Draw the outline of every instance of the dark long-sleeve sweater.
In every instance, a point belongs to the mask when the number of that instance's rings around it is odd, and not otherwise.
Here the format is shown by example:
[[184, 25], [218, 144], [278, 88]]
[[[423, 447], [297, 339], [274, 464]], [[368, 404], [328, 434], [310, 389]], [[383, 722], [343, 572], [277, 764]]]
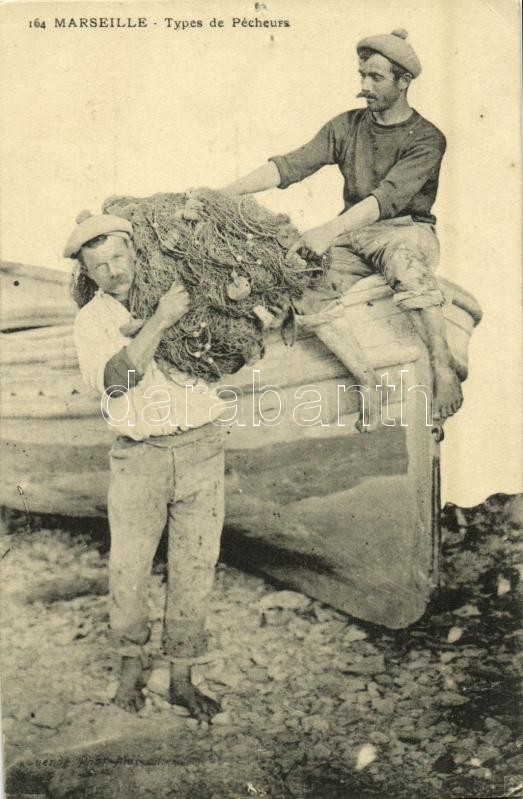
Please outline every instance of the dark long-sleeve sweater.
[[280, 188], [284, 188], [309, 176], [326, 164], [337, 164], [344, 178], [343, 200], [346, 210], [371, 195], [377, 199], [382, 219], [410, 215], [416, 220], [436, 223], [431, 209], [436, 197], [440, 167], [446, 147], [445, 137], [438, 129], [414, 110], [407, 121], [386, 127], [377, 123], [368, 109], [357, 109], [340, 114], [328, 122], [309, 143], [285, 155], [270, 158], [276, 165], [281, 176]]

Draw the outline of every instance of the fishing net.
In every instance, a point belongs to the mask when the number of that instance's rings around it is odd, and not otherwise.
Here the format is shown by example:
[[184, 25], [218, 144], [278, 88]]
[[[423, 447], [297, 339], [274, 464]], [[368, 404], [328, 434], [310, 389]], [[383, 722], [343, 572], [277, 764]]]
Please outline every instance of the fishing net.
[[191, 299], [189, 310], [184, 317], [166, 331], [157, 350], [157, 360], [166, 368], [173, 367], [189, 375], [213, 382], [264, 356], [264, 331], [291, 310], [292, 302], [302, 296], [305, 289], [320, 284], [327, 268], [323, 258], [305, 260], [296, 254], [289, 255], [287, 251], [300, 233], [287, 216], [270, 212], [250, 197], [232, 197], [213, 190], [204, 189], [183, 194], [157, 194], [147, 198], [113, 197], [105, 201], [102, 211], [128, 219], [133, 225], [133, 236], [137, 259], [135, 280], [131, 300], [131, 312], [144, 320], [153, 314], [162, 295], [176, 282], [185, 287]]

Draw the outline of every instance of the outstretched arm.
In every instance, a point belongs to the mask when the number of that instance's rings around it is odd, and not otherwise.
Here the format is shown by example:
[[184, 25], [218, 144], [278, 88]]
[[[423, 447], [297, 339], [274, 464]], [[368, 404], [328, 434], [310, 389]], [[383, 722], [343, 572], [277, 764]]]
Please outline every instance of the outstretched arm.
[[337, 243], [337, 239], [350, 232], [375, 222], [380, 219], [380, 208], [375, 197], [370, 195], [339, 216], [325, 224], [309, 230], [299, 237], [289, 250], [289, 255], [302, 249], [307, 250], [316, 255], [323, 255], [329, 248]]
[[269, 161], [260, 167], [235, 181], [221, 189], [222, 192], [233, 195], [241, 195], [259, 192], [278, 187], [281, 181], [280, 175], [276, 165], [273, 161]]
[[337, 162], [340, 145], [346, 133], [346, 113], [325, 124], [310, 141], [301, 147], [282, 156], [273, 156], [264, 164], [252, 172], [244, 176], [221, 189], [228, 194], [240, 195], [258, 192], [278, 187], [283, 189], [308, 177], [327, 164], [333, 164]]

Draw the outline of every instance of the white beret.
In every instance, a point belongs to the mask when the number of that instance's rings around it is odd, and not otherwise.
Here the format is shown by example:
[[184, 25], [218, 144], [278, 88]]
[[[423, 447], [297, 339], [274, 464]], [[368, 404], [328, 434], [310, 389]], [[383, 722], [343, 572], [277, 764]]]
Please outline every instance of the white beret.
[[409, 72], [410, 72], [415, 79], [421, 72], [421, 64], [412, 46], [406, 40], [409, 34], [403, 29], [396, 29], [390, 34], [386, 34], [366, 37], [357, 43], [357, 51], [367, 48], [374, 50], [388, 59], [395, 62]]
[[91, 215], [90, 212], [83, 211], [78, 216], [76, 220], [77, 224], [70, 235], [66, 243], [63, 255], [67, 258], [75, 257], [83, 245], [95, 238], [102, 235], [118, 234], [125, 233], [132, 237], [133, 231], [132, 224], [126, 219], [113, 215], [107, 214]]

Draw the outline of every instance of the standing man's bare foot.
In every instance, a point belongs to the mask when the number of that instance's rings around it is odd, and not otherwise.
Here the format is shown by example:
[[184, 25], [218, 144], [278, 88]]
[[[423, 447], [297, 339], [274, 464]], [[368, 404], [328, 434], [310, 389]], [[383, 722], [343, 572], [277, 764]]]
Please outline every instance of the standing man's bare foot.
[[210, 721], [216, 714], [221, 712], [221, 708], [218, 702], [205, 695], [192, 685], [191, 680], [191, 666], [172, 662], [171, 667], [169, 695], [169, 702], [172, 704], [178, 704], [186, 707], [194, 718], [200, 721]]
[[116, 694], [113, 700], [114, 704], [126, 711], [136, 713], [145, 705], [145, 699], [141, 689], [144, 687], [143, 672], [143, 665], [140, 657], [126, 657], [122, 657], [120, 683]]
[[462, 404], [463, 400], [461, 385], [458, 377], [453, 367], [446, 363], [433, 363], [434, 384], [433, 417], [435, 421], [444, 421], [458, 411]]

